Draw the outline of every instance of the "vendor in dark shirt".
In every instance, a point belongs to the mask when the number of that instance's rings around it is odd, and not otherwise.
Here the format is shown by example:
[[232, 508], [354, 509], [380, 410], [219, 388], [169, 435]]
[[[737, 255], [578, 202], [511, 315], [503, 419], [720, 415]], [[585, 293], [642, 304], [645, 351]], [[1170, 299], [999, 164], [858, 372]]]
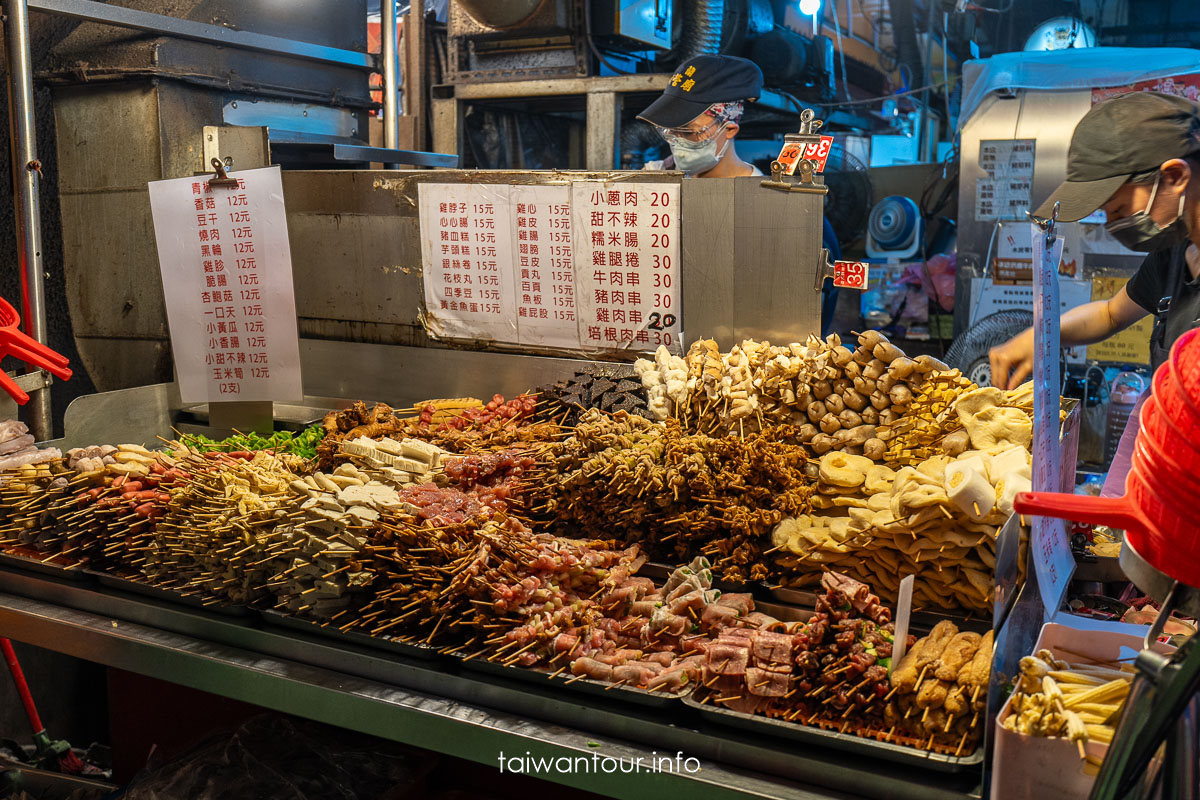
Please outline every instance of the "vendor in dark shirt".
[[[1067, 178], [1035, 214], [1050, 217], [1055, 203], [1060, 203], [1059, 221], [1077, 221], [1102, 208], [1107, 216], [1106, 228], [1121, 243], [1132, 250], [1150, 253], [1131, 280], [1113, 298], [1085, 304], [1063, 314], [1061, 325], [1062, 346], [1067, 347], [1096, 343], [1152, 314], [1156, 317], [1150, 344], [1152, 365], [1155, 369], [1165, 362], [1174, 340], [1200, 322], [1200, 107], [1181, 97], [1149, 92], [1134, 92], [1096, 104], [1075, 127], [1068, 154]], [[1034, 338], [1031, 328], [990, 351], [992, 384], [1000, 388], [1011, 388], [1026, 380], [1032, 371]], [[1104, 493], [1113, 494], [1111, 485], [1122, 486], [1128, 466], [1114, 461]], [[1133, 413], [1118, 452], [1130, 450], [1139, 418]]]

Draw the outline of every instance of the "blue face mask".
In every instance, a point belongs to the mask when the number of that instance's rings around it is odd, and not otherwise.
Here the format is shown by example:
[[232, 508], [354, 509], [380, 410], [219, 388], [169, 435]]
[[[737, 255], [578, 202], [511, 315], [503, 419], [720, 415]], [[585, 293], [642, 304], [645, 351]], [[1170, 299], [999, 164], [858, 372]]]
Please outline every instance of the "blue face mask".
[[676, 168], [690, 176], [702, 174], [714, 168], [722, 158], [730, 140], [725, 137], [718, 135], [706, 141], [693, 143], [680, 138], [670, 143]]

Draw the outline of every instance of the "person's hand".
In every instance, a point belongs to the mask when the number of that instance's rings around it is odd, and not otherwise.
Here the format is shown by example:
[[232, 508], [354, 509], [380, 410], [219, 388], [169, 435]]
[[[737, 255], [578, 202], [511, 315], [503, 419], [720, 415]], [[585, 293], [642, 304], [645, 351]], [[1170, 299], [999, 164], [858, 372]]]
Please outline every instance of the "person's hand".
[[1034, 341], [1032, 329], [1028, 329], [1003, 344], [992, 348], [989, 352], [989, 359], [991, 371], [991, 382], [993, 386], [1002, 390], [1006, 390], [1018, 387], [1031, 375], [1033, 369]]

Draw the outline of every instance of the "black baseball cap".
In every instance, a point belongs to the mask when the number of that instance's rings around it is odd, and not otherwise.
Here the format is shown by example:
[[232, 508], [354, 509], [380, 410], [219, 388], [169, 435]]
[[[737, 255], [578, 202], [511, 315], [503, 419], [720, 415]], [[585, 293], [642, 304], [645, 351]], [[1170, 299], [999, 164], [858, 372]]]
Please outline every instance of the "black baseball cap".
[[1133, 175], [1157, 169], [1166, 161], [1187, 156], [1200, 151], [1200, 107], [1183, 97], [1153, 92], [1130, 92], [1094, 105], [1076, 126], [1069, 147], [1066, 179], [1034, 213], [1041, 217], [1050, 217], [1055, 202], [1060, 202], [1059, 221], [1076, 222], [1096, 211]]
[[680, 65], [662, 95], [640, 114], [639, 118], [659, 127], [668, 128], [681, 127], [702, 114], [710, 105], [720, 102], [730, 102], [759, 98], [763, 84], [763, 74], [756, 64], [744, 58], [715, 55], [699, 55]]

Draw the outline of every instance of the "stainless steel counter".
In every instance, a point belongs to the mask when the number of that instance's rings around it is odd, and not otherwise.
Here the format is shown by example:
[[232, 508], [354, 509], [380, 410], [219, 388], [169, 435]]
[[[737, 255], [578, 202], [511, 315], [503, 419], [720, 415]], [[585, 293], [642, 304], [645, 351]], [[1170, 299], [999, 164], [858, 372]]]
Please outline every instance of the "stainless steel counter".
[[[784, 798], [792, 800], [857, 797], [945, 800], [979, 796], [980, 775], [948, 776], [795, 745], [713, 726], [690, 715], [682, 705], [667, 712], [624, 707], [618, 700], [602, 705], [557, 690], [456, 671], [451, 664], [417, 661], [265, 626], [255, 617], [226, 617], [149, 601], [82, 582], [64, 581], [18, 570], [0, 569], [0, 635], [80, 658], [308, 718], [491, 765], [504, 757], [570, 758], [571, 772], [536, 773], [538, 777], [618, 798]], [[677, 753], [699, 760], [699, 772], [647, 772], [654, 758], [669, 755], [673, 767]], [[641, 757], [641, 773], [602, 772], [605, 758], [621, 759], [627, 770]]]

